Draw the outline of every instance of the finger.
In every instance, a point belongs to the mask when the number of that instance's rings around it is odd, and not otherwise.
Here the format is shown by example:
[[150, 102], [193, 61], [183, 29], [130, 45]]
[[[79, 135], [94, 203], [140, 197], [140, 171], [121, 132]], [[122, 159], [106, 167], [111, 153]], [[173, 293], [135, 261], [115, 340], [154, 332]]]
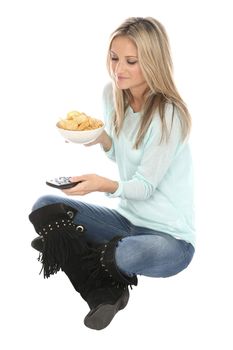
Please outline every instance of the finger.
[[74, 188], [66, 189], [64, 189], [61, 191], [67, 195], [79, 195], [78, 191], [76, 190], [75, 189], [76, 186], [72, 187]]
[[83, 196], [89, 193], [88, 191], [71, 191], [67, 189], [63, 190], [61, 190], [62, 192], [68, 196]]
[[70, 179], [71, 182], [74, 182], [85, 181], [85, 180], [84, 176], [72, 176]]
[[86, 143], [83, 145], [88, 147], [96, 144], [96, 142], [88, 142], [90, 143]]

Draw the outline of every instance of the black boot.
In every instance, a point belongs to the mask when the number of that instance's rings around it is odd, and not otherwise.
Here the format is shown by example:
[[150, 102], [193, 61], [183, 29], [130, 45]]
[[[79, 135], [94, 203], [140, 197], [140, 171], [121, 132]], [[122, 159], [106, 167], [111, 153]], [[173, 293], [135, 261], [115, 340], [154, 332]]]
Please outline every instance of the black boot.
[[101, 330], [107, 327], [115, 316], [117, 312], [125, 308], [128, 302], [129, 298], [129, 292], [128, 287], [122, 288], [114, 286], [110, 286], [104, 285], [106, 286], [101, 287], [91, 290], [86, 300], [89, 304], [90, 310], [84, 319], [84, 324], [89, 328], [97, 330]]
[[38, 251], [41, 252], [43, 251], [43, 244], [44, 240], [43, 237], [39, 237], [41, 236], [37, 237], [31, 242], [31, 246]]
[[86, 284], [92, 284], [93, 277], [97, 283], [93, 284], [91, 289], [86, 289], [85, 299], [90, 307], [90, 311], [84, 319], [84, 324], [88, 327], [93, 329], [100, 330], [107, 327], [117, 312], [122, 309], [128, 304], [129, 294], [128, 286], [137, 285], [137, 277], [135, 276], [129, 277], [120, 272], [115, 261], [115, 251], [118, 244], [122, 237], [114, 237], [111, 241], [98, 247], [92, 255], [87, 255], [84, 257], [85, 261], [91, 262], [92, 271]]
[[64, 270], [71, 257], [75, 254], [80, 256], [88, 252], [88, 247], [84, 235], [85, 229], [83, 226], [74, 224], [72, 219], [77, 211], [73, 208], [62, 203], [58, 203], [42, 207], [32, 212], [29, 216], [29, 218], [39, 236], [31, 242], [32, 247], [41, 252], [40, 260], [43, 266], [41, 270], [44, 270], [44, 277], [48, 277], [53, 274], [57, 273], [60, 269]]
[[116, 237], [107, 243], [92, 247], [85, 241], [85, 227], [73, 223], [72, 219], [76, 212], [73, 208], [60, 203], [46, 206], [39, 209], [31, 213], [29, 217], [40, 237], [33, 240], [31, 246], [41, 252], [41, 256], [40, 261], [42, 262], [44, 271], [44, 277], [48, 277], [60, 270], [64, 271], [73, 285], [90, 307], [90, 311], [84, 320], [85, 325], [90, 328], [98, 330], [106, 328], [117, 312], [126, 306], [129, 298], [128, 286], [137, 285], [137, 276], [129, 277], [124, 275], [119, 271], [115, 262], [115, 250], [121, 237]]

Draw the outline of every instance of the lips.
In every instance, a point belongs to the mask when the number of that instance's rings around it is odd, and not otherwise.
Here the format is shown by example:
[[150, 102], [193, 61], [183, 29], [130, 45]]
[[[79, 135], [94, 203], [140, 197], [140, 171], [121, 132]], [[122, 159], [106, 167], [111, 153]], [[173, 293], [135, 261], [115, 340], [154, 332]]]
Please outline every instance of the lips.
[[120, 76], [116, 76], [116, 79], [119, 80], [124, 80], [129, 78], [121, 76]]

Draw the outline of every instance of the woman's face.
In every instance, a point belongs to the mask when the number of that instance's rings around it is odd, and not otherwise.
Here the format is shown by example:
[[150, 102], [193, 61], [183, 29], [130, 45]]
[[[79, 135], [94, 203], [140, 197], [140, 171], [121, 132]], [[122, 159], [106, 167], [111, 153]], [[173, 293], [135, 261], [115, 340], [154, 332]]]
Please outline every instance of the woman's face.
[[117, 87], [122, 90], [126, 89], [130, 89], [131, 92], [141, 91], [143, 92], [147, 86], [147, 84], [141, 70], [138, 60], [138, 54], [136, 45], [131, 40], [124, 36], [120, 36], [113, 39], [110, 50], [110, 67], [113, 78], [114, 77]]

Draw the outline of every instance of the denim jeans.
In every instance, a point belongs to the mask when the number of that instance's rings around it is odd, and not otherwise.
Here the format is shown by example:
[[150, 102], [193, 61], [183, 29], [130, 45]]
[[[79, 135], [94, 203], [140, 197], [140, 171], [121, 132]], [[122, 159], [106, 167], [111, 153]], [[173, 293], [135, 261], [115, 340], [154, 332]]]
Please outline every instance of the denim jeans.
[[175, 238], [169, 234], [142, 227], [136, 226], [117, 212], [116, 210], [91, 204], [66, 197], [47, 195], [38, 199], [34, 205], [32, 210], [54, 203], [63, 203], [71, 206], [77, 210], [77, 212], [73, 220], [76, 223], [82, 225], [87, 229], [86, 234], [88, 242], [105, 243], [112, 239], [115, 236], [123, 236], [116, 249], [115, 256], [116, 264], [121, 272], [132, 277], [133, 274], [151, 277], [168, 277], [177, 274], [186, 268], [191, 261], [194, 253], [194, 249], [193, 245], [185, 241]]

